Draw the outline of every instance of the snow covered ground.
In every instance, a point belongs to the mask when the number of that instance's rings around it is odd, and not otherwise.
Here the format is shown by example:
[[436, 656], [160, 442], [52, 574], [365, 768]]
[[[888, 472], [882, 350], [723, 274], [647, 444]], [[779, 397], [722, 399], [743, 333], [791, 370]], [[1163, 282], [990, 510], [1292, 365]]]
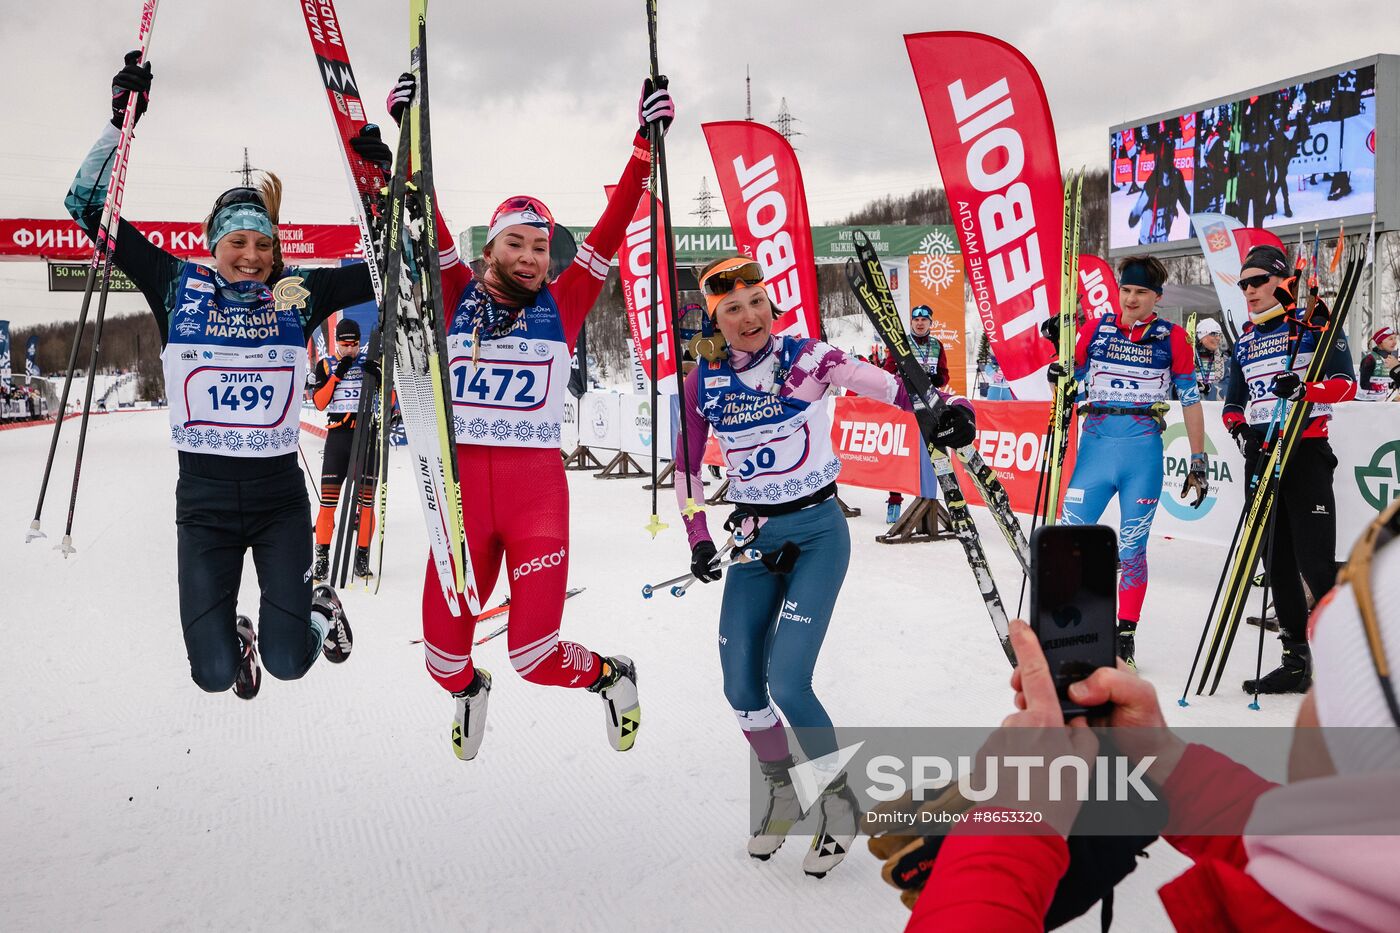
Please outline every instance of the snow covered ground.
[[[428, 678], [416, 645], [425, 548], [403, 456], [395, 459], [383, 589], [344, 595], [356, 636], [355, 654], [343, 668], [320, 663], [299, 683], [266, 679], [255, 702], [205, 695], [192, 684], [178, 626], [174, 515], [175, 453], [165, 448], [165, 413], [122, 411], [92, 421], [73, 536], [79, 552], [66, 561], [50, 547], [62, 532], [76, 429], [67, 430], [43, 520], [50, 539], [24, 545], [50, 432], [42, 428], [0, 433], [7, 488], [0, 506], [0, 838], [0, 900], [6, 930], [98, 929], [900, 930], [908, 915], [862, 845], [823, 881], [801, 875], [802, 845], [791, 842], [768, 864], [747, 859], [746, 750], [720, 689], [715, 639], [720, 587], [694, 587], [684, 600], [640, 598], [640, 585], [685, 571], [688, 559], [678, 521], [654, 543], [643, 529], [651, 504], [639, 480], [610, 482], [571, 472], [573, 534], [570, 582], [588, 590], [567, 603], [564, 634], [600, 651], [628, 653], [637, 660], [645, 720], [636, 749], [619, 755], [607, 746], [599, 701], [590, 694], [525, 685], [510, 669], [503, 638], [478, 649], [478, 661], [496, 674], [487, 736], [479, 759], [461, 764], [449, 750], [450, 699]], [[1007, 670], [956, 542], [885, 547], [872, 540], [883, 528], [883, 493], [846, 487], [842, 496], [865, 512], [852, 522], [852, 565], [816, 676], [816, 689], [839, 725], [990, 724], [1011, 711]], [[1169, 717], [1182, 725], [1291, 722], [1297, 701], [1266, 698], [1263, 712], [1251, 712], [1233, 684], [1251, 672], [1253, 651], [1237, 650], [1219, 696], [1175, 706], [1224, 552], [1190, 542], [1153, 540], [1152, 586], [1137, 648], [1144, 673], [1160, 685]], [[1170, 929], [1154, 891], [1187, 862], [1162, 843], [1118, 889], [1115, 915], [1122, 930]], [[986, 514], [977, 515], [996, 571], [1012, 600], [1020, 577]], [[257, 590], [249, 561], [240, 606], [254, 614]], [[302, 446], [316, 469], [319, 441], [304, 433]], [[1074, 929], [1098, 929], [1096, 911]]]

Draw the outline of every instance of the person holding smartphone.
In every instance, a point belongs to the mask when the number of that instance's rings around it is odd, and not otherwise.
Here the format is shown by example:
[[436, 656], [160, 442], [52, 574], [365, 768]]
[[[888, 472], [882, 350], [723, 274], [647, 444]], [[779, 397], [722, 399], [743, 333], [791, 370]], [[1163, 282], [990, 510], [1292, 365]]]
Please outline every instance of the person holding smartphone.
[[1222, 420], [1241, 451], [1250, 482], [1246, 503], [1267, 461], [1267, 447], [1279, 429], [1271, 427], [1284, 402], [1310, 401], [1314, 404], [1280, 481], [1272, 521], [1272, 539], [1264, 547], [1265, 567], [1279, 623], [1283, 651], [1280, 666], [1262, 677], [1243, 682], [1246, 693], [1303, 693], [1311, 683], [1310, 654], [1306, 633], [1308, 605], [1303, 583], [1317, 600], [1331, 588], [1335, 571], [1336, 509], [1332, 478], [1337, 462], [1327, 438], [1332, 404], [1354, 398], [1358, 387], [1345, 335], [1339, 335], [1317, 381], [1307, 382], [1305, 377], [1330, 315], [1324, 303], [1296, 302], [1297, 277], [1289, 278], [1290, 267], [1281, 249], [1262, 244], [1251, 249], [1243, 263], [1238, 284], [1245, 294], [1249, 318], [1234, 348]]
[[[1072, 373], [1086, 402], [1079, 408], [1082, 422], [1075, 469], [1065, 493], [1061, 521], [1071, 525], [1095, 524], [1116, 494], [1120, 513], [1119, 542], [1120, 559], [1118, 653], [1128, 664], [1135, 665], [1135, 637], [1148, 585], [1147, 543], [1164, 480], [1162, 466], [1164, 415], [1173, 387], [1181, 403], [1191, 454], [1190, 465], [1180, 495], [1196, 492], [1191, 506], [1199, 509], [1209, 491], [1208, 458], [1204, 451], [1204, 421], [1196, 379], [1195, 357], [1184, 328], [1160, 318], [1155, 311], [1168, 273], [1159, 260], [1149, 256], [1130, 256], [1118, 263], [1121, 315], [1110, 312], [1079, 327]], [[1042, 331], [1058, 344], [1058, 319], [1051, 317]], [[1052, 381], [1065, 372], [1061, 362], [1051, 364], [1048, 374]]]

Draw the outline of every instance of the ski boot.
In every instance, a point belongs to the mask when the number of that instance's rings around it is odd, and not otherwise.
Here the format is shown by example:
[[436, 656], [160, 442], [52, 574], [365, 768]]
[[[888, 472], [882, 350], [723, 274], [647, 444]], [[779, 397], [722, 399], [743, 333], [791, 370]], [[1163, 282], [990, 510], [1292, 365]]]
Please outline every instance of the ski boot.
[[1310, 667], [1310, 657], [1304, 652], [1294, 648], [1284, 647], [1281, 666], [1257, 680], [1246, 680], [1243, 684], [1243, 691], [1248, 694], [1272, 694], [1305, 693], [1313, 683]]
[[640, 723], [640, 710], [637, 691], [635, 666], [629, 657], [621, 656], [602, 658], [603, 670], [597, 682], [586, 689], [601, 695], [605, 704], [605, 718], [609, 742], [616, 751], [627, 751], [633, 746]]
[[453, 694], [456, 704], [452, 733], [452, 741], [454, 752], [459, 759], [465, 761], [473, 760], [479, 750], [484, 735], [488, 701], [491, 688], [491, 674], [487, 671], [476, 667], [472, 681], [464, 690]]
[[261, 672], [256, 645], [256, 634], [252, 622], [247, 616], [239, 615], [236, 620], [236, 630], [240, 651], [240, 660], [233, 688], [234, 693], [239, 699], [250, 700], [256, 697], [260, 688]]
[[902, 504], [895, 502], [887, 502], [886, 521], [887, 525], [893, 525], [899, 520], [902, 509]]
[[802, 811], [788, 773], [794, 762], [791, 755], [777, 761], [759, 762], [768, 790], [768, 798], [766, 808], [754, 833], [748, 841], [747, 850], [752, 859], [767, 860], [781, 847], [791, 829], [802, 817]]
[[818, 803], [821, 815], [820, 825], [803, 862], [803, 873], [820, 879], [843, 861], [856, 836], [862, 815], [859, 802], [848, 784], [846, 776], [843, 772], [824, 791]]
[[370, 568], [370, 550], [368, 546], [357, 547], [354, 559], [353, 571], [355, 577], [367, 580], [374, 575]]
[[1135, 655], [1135, 637], [1137, 626], [1136, 621], [1120, 620], [1117, 627], [1117, 644], [1116, 651], [1117, 657], [1123, 660], [1131, 669], [1136, 670]]
[[313, 627], [322, 633], [322, 652], [328, 662], [339, 664], [348, 659], [353, 646], [353, 636], [340, 600], [332, 588], [320, 583], [313, 591], [311, 615]]
[[317, 544], [315, 548], [314, 564], [312, 570], [312, 579], [318, 582], [326, 580], [329, 574], [329, 545], [323, 545]]

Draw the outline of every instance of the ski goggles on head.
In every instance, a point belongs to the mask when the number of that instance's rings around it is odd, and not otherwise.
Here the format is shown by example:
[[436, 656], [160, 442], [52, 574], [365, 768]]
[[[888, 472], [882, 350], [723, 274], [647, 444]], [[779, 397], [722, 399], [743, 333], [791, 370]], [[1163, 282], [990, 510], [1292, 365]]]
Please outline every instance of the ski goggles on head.
[[1240, 278], [1237, 283], [1242, 291], [1267, 285], [1270, 280], [1274, 276], [1262, 273], [1257, 275]]
[[920, 319], [924, 319], [931, 320], [932, 316], [931, 309], [926, 305], [921, 305], [913, 308], [910, 312], [910, 316], [911, 320]]
[[488, 228], [487, 243], [489, 243], [506, 228], [515, 225], [527, 225], [542, 229], [548, 236], [552, 236], [555, 221], [550, 211], [540, 200], [529, 196], [514, 196], [505, 200], [498, 206], [493, 214]]
[[705, 296], [710, 315], [714, 314], [720, 301], [737, 288], [762, 285], [763, 279], [762, 266], [756, 261], [742, 256], [722, 261], [707, 272], [700, 280], [700, 287]]
[[1338, 573], [1337, 583], [1350, 583], [1362, 622], [1373, 663], [1385, 700], [1395, 724], [1400, 727], [1400, 703], [1397, 699], [1378, 619], [1372, 586], [1372, 560], [1376, 551], [1400, 536], [1400, 500], [1397, 500], [1376, 518], [1366, 529], [1353, 547], [1347, 562]]

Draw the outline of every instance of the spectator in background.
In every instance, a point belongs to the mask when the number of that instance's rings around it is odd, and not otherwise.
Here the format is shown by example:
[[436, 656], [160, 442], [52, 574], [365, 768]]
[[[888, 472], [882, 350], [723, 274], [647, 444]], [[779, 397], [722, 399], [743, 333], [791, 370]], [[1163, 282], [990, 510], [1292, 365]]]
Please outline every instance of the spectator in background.
[[[915, 360], [929, 376], [934, 388], [944, 388], [949, 380], [949, 370], [945, 352], [940, 340], [932, 335], [932, 311], [928, 305], [920, 305], [911, 309], [909, 326], [910, 346]], [[902, 509], [903, 497], [900, 492], [890, 491], [887, 501], [887, 524], [894, 524], [899, 518]], [[881, 366], [887, 371], [898, 376], [898, 364], [892, 354], [886, 354]]]
[[1400, 360], [1397, 356], [1397, 336], [1394, 328], [1382, 327], [1372, 335], [1372, 346], [1360, 362], [1357, 399], [1368, 401], [1385, 401], [1389, 399], [1396, 386], [1400, 384]]
[[[1163, 838], [1195, 864], [1157, 892], [1176, 930], [1307, 930], [1388, 931], [1400, 929], [1400, 889], [1394, 884], [1394, 866], [1400, 859], [1400, 812], [1393, 804], [1400, 791], [1400, 717], [1386, 659], [1400, 656], [1400, 544], [1385, 544], [1400, 531], [1400, 503], [1395, 503], [1361, 536], [1337, 585], [1319, 605], [1310, 624], [1317, 679], [1300, 706], [1288, 760], [1289, 784], [1276, 785], [1209, 747], [1183, 742], [1166, 727], [1154, 686], [1124, 668], [1101, 668], [1069, 689], [1072, 700], [1085, 707], [1113, 704], [1102, 725], [1135, 728], [1117, 733], [1118, 750], [1135, 763], [1153, 758], [1146, 770], [1171, 810]], [[1041, 834], [977, 836], [965, 821], [942, 844], [905, 933], [953, 929], [1040, 930], [1070, 858], [1065, 837], [1076, 813], [1048, 799]], [[1067, 754], [1093, 755], [1088, 730], [1065, 727], [1050, 671], [1035, 635], [1019, 620], [1012, 623], [1012, 639], [1020, 664], [1011, 677], [1016, 709], [983, 748], [989, 754], [1000, 736], [1026, 726], [1063, 739]], [[1038, 808], [1034, 801], [1007, 809]]]
[[1221, 325], [1214, 320], [1207, 318], [1199, 322], [1196, 329], [1196, 362], [1197, 382], [1201, 400], [1222, 400], [1228, 386], [1229, 355]]

